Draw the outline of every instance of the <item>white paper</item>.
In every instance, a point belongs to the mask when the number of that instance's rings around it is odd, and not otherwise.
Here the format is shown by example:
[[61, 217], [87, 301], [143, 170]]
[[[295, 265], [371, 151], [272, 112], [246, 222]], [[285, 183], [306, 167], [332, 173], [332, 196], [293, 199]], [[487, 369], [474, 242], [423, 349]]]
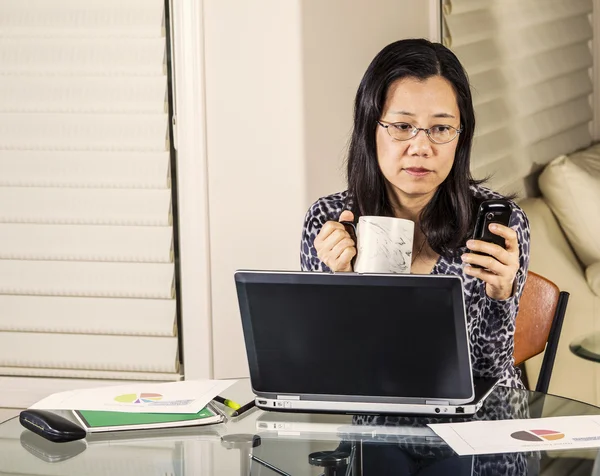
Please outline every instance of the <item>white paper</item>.
[[180, 382], [164, 383], [145, 383], [111, 386], [62, 392], [51, 395], [30, 407], [32, 409], [63, 410], [88, 410], [139, 413], [197, 413], [203, 408], [216, 396], [233, 384], [236, 380], [189, 380]]
[[580, 416], [490, 421], [479, 421], [459, 423], [435, 424], [427, 425], [459, 455], [471, 455], [501, 453], [544, 451], [585, 448], [600, 447], [600, 416], [592, 415]]

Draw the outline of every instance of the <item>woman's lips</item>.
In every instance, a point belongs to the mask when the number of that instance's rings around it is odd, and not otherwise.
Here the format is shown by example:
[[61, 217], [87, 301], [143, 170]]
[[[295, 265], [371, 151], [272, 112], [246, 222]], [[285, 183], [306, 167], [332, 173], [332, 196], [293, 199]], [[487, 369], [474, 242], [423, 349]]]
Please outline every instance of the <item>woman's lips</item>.
[[410, 175], [419, 177], [424, 176], [431, 172], [430, 170], [423, 168], [412, 167], [410, 168], [405, 168], [404, 171], [408, 173]]

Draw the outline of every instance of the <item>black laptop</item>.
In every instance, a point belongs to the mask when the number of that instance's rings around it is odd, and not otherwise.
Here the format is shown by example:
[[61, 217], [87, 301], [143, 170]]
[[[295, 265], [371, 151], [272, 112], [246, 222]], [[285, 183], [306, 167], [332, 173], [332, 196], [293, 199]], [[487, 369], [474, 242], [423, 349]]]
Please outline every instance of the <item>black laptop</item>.
[[255, 405], [266, 410], [284, 411], [438, 415], [470, 415], [476, 413], [497, 383], [497, 379], [473, 379], [472, 374], [462, 282], [459, 277], [438, 275], [327, 273], [242, 270], [235, 273], [236, 284], [252, 387], [257, 396]]

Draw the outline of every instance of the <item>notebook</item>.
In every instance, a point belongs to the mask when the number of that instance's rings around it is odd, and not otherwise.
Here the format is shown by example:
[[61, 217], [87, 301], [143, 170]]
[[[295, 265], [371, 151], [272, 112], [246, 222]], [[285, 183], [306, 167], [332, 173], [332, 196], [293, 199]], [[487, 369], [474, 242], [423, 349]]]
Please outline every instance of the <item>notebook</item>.
[[98, 411], [78, 410], [72, 411], [75, 417], [80, 424], [88, 433], [130, 430], [141, 430], [175, 428], [190, 426], [208, 425], [223, 422], [225, 418], [223, 414], [217, 411], [213, 405], [210, 404], [197, 413], [192, 414], [186, 413], [135, 413], [104, 411]]
[[241, 270], [234, 273], [252, 386], [258, 407], [266, 410], [283, 411], [439, 415], [470, 415], [476, 413], [497, 383], [497, 379], [473, 379], [472, 374], [462, 282], [459, 277], [438, 275], [364, 274]]

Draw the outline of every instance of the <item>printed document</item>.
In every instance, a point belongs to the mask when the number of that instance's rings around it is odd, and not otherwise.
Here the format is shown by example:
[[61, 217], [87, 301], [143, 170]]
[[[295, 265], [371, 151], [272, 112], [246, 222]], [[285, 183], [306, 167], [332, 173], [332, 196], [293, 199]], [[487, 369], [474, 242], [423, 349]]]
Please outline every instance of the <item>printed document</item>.
[[439, 436], [459, 455], [469, 455], [522, 452], [544, 451], [600, 447], [600, 416], [595, 415], [557, 417], [533, 419], [486, 421], [479, 421], [456, 423], [431, 424], [427, 425]]
[[136, 413], [199, 413], [216, 396], [237, 381], [234, 380], [189, 380], [169, 383], [141, 383], [76, 390], [57, 393], [43, 399], [29, 408], [33, 409], [60, 410], [83, 410], [106, 411]]

